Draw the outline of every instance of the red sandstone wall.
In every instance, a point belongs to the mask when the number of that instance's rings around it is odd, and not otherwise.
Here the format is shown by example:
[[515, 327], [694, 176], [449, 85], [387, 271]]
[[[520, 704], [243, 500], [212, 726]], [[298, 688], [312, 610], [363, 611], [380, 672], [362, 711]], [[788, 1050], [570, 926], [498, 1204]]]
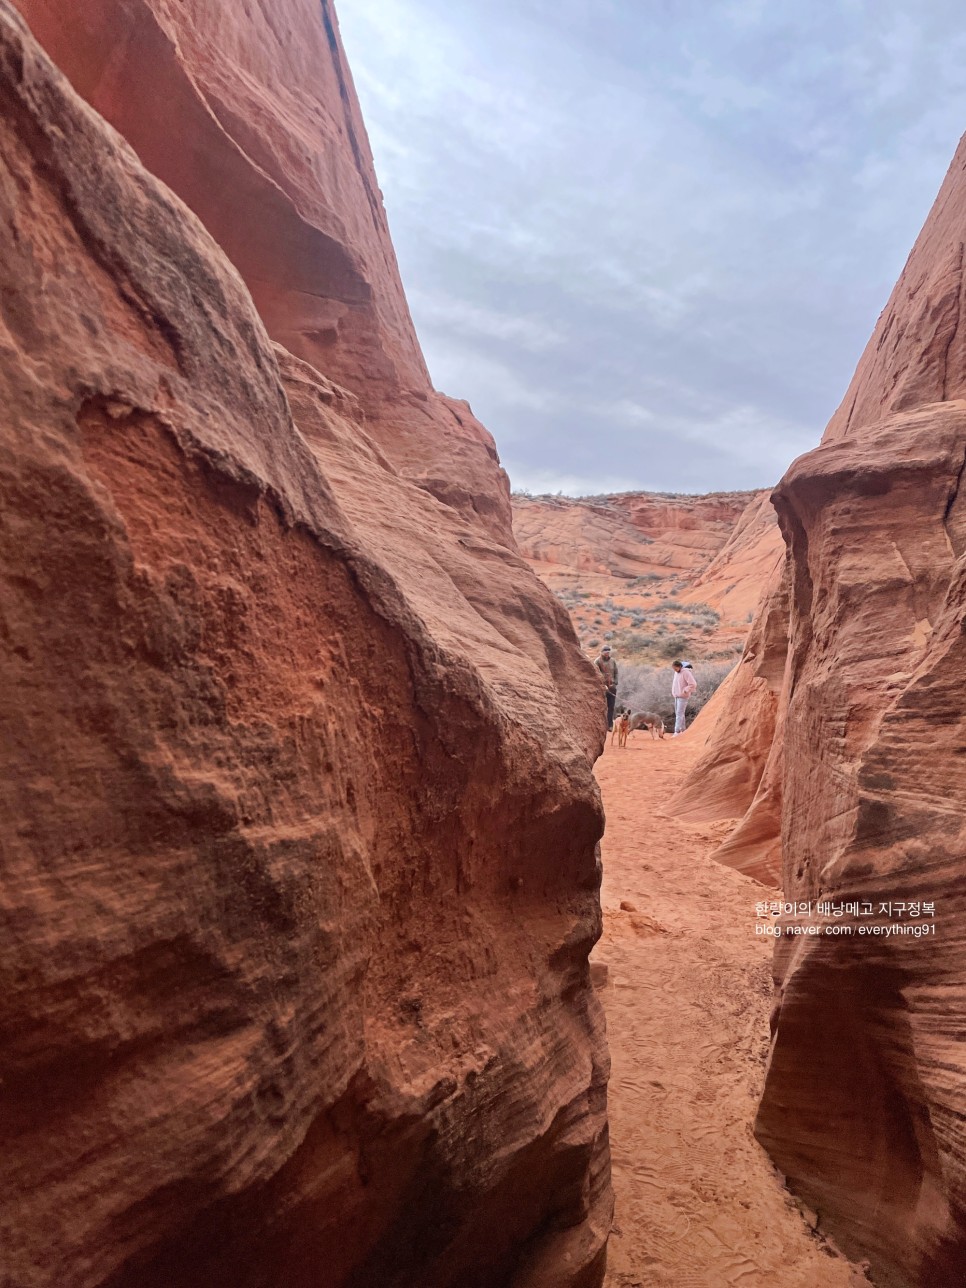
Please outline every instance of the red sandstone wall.
[[966, 505], [960, 487], [966, 443], [966, 406], [957, 400], [895, 415], [853, 438], [829, 442], [794, 464], [775, 495], [790, 548], [790, 639], [783, 740], [782, 882], [789, 898], [864, 903], [935, 903], [933, 938], [784, 940], [775, 955], [779, 990], [776, 1030], [756, 1132], [788, 1177], [846, 1248], [871, 1258], [877, 1284], [934, 1286], [958, 1283], [966, 1272], [966, 1174], [961, 1137], [966, 1101], [960, 1030], [966, 987], [961, 942], [963, 821], [966, 653], [962, 625], [966, 588]]
[[432, 391], [403, 293], [366, 134], [330, 0], [287, 0], [271, 4], [219, 0], [110, 0], [18, 0], [17, 6], [54, 60], [78, 90], [133, 146], [146, 168], [170, 186], [200, 218], [247, 284], [266, 329], [273, 338], [357, 395], [368, 429], [398, 467], [444, 498], [481, 517], [505, 537], [510, 524], [508, 488], [492, 440], [465, 405]]
[[[327, 6], [132, 3], [22, 6], [81, 89], [134, 137], [140, 157], [76, 96], [0, 0], [0, 685], [0, 760], [5, 876], [0, 963], [0, 1235], [4, 1276], [19, 1288], [231, 1288], [600, 1284], [610, 1213], [605, 1111], [606, 1051], [586, 959], [599, 930], [597, 843], [603, 820], [590, 766], [603, 737], [598, 687], [562, 611], [518, 557], [508, 531], [505, 483], [484, 432], [427, 389], [368, 169], [364, 139]], [[150, 171], [184, 182], [204, 225]], [[270, 343], [248, 286], [275, 332], [301, 355]], [[327, 306], [336, 332], [312, 348]]]
[[[749, 685], [734, 687], [703, 766], [716, 784], [730, 775], [736, 809], [751, 807], [719, 856], [753, 872], [755, 857], [780, 847], [782, 884], [790, 900], [935, 905], [935, 937], [781, 939], [778, 945], [773, 1043], [756, 1132], [783, 1172], [849, 1253], [870, 1258], [875, 1282], [891, 1288], [943, 1288], [966, 1280], [966, 1103], [962, 1027], [966, 978], [962, 948], [966, 695], [966, 511], [962, 484], [966, 452], [966, 338], [961, 327], [966, 204], [963, 144], [822, 445], [793, 464], [773, 496], [788, 551], [784, 585], [767, 598], [740, 670], [753, 676], [756, 656], [771, 656], [769, 685], [778, 697], [775, 731], [752, 802], [747, 798], [771, 736], [766, 718], [753, 755], [739, 723], [748, 710]], [[759, 648], [771, 619], [773, 647]]]

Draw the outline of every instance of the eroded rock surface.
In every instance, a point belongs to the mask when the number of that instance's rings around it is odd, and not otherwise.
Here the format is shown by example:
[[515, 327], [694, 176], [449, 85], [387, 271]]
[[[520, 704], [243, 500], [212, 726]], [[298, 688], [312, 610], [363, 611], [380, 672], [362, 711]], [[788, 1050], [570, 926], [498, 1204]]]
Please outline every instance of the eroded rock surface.
[[16, 0], [36, 36], [83, 97], [126, 137], [148, 170], [168, 184], [196, 213], [243, 278], [271, 337], [355, 394], [370, 433], [400, 470], [501, 534], [509, 527], [509, 494], [491, 437], [463, 403], [433, 391], [405, 301], [367, 139], [331, 0], [296, 0], [235, 4], [220, 0], [95, 0]]
[[[894, 416], [853, 440], [834, 440], [796, 463], [777, 490], [776, 501], [790, 544], [791, 575], [789, 676], [784, 717], [783, 863], [786, 897], [904, 908], [881, 921], [926, 928], [926, 937], [827, 937], [805, 944], [782, 940], [776, 959], [781, 1008], [756, 1132], [795, 1187], [846, 1247], [870, 1257], [879, 1284], [936, 1286], [960, 1282], [966, 1270], [966, 1246], [961, 1233], [966, 1200], [961, 1127], [966, 1116], [960, 1015], [966, 982], [957, 926], [962, 913], [964, 711], [962, 695], [966, 661], [962, 625], [966, 578], [966, 499], [960, 490], [966, 441], [966, 404], [956, 401]], [[935, 917], [908, 912], [935, 903]]]
[[781, 885], [781, 856], [780, 852], [782, 741], [775, 729], [784, 716], [781, 701], [787, 650], [787, 590], [782, 566], [777, 567], [765, 592], [739, 664], [724, 682], [700, 717], [702, 726], [713, 722], [702, 756], [666, 808], [672, 814], [694, 822], [730, 819], [740, 820], [714, 853], [715, 858], [771, 886]]
[[[851, 1254], [869, 1258], [875, 1282], [891, 1288], [943, 1288], [966, 1281], [966, 1071], [961, 1020], [966, 990], [963, 799], [966, 792], [966, 648], [963, 625], [966, 598], [966, 352], [961, 317], [963, 239], [966, 235], [966, 152], [961, 144], [945, 184], [821, 446], [794, 463], [773, 496], [788, 549], [784, 583], [768, 600], [774, 648], [760, 647], [768, 622], [761, 617], [707, 753], [711, 780], [724, 783], [729, 762], [736, 801], [747, 797], [762, 748], [752, 757], [737, 718], [754, 707], [752, 681], [759, 659], [770, 656], [768, 685], [778, 696], [775, 737], [748, 813], [729, 843], [731, 860], [767, 850], [781, 832], [782, 883], [787, 898], [873, 907], [873, 915], [854, 916], [855, 934], [780, 939], [775, 964], [778, 991], [773, 1043], [756, 1133], [825, 1229]], [[858, 935], [859, 925], [927, 926], [925, 935]]]
[[[586, 958], [598, 931], [600, 803], [589, 768], [603, 735], [599, 690], [560, 607], [537, 583], [511, 542], [505, 484], [485, 433], [427, 391], [375, 199], [358, 208], [367, 170], [351, 87], [338, 71], [329, 6], [105, 3], [22, 5], [92, 102], [109, 86], [142, 160], [67, 86], [6, 0], [0, 0], [0, 480], [2, 726], [0, 780], [6, 833], [0, 1002], [0, 1239], [3, 1283], [20, 1288], [227, 1288], [599, 1284], [610, 1214], [605, 1112], [606, 1055]], [[163, 124], [157, 146], [198, 199], [204, 173], [249, 185], [221, 195], [242, 249], [206, 207], [196, 217], [140, 163], [162, 170], [144, 137]], [[296, 296], [316, 323], [328, 290], [340, 320], [335, 340], [295, 356], [271, 343], [247, 288], [251, 286], [273, 334], [291, 341]], [[222, 254], [211, 231], [243, 262], [245, 246], [277, 251], [263, 278]], [[278, 88], [299, 170], [268, 117]], [[391, 371], [373, 393], [365, 364], [381, 350]], [[204, 60], [220, 94], [191, 99]], [[341, 142], [311, 150], [325, 124]], [[258, 87], [270, 56], [280, 81]], [[325, 262], [316, 236], [344, 252]], [[312, 82], [318, 116], [297, 91]], [[405, 390], [427, 393], [416, 414]]]

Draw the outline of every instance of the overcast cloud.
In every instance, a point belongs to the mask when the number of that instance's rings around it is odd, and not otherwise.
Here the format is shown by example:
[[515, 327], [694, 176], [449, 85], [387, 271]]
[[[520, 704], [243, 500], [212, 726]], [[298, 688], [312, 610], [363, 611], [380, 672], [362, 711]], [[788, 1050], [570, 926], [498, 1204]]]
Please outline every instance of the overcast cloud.
[[467, 400], [493, 434], [515, 487], [575, 494], [636, 489], [703, 491], [771, 485], [796, 455], [814, 446], [837, 403], [937, 191], [966, 121], [966, 14], [951, 1], [828, 0], [341, 0], [340, 18], [416, 326], [436, 387]]

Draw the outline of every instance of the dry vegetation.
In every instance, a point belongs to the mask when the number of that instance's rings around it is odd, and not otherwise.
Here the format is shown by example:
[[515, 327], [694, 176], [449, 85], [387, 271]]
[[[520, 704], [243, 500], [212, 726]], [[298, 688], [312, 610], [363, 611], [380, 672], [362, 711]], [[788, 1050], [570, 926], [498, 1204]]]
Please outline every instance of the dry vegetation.
[[685, 603], [674, 597], [687, 585], [649, 574], [627, 582], [628, 598], [636, 598], [637, 603], [627, 603], [608, 595], [600, 597], [580, 586], [558, 588], [555, 592], [570, 614], [582, 646], [587, 652], [594, 653], [605, 644], [609, 644], [621, 659], [642, 666], [661, 666], [679, 656], [727, 664], [727, 672], [741, 650], [741, 642], [732, 640], [723, 645], [718, 633], [720, 614], [705, 603]]
[[[618, 704], [632, 711], [657, 711], [669, 726], [674, 724], [674, 708], [670, 690], [672, 673], [669, 666], [642, 666], [625, 662], [619, 666]], [[732, 669], [733, 662], [694, 662], [694, 674], [699, 688], [687, 707], [689, 722], [705, 704]]]

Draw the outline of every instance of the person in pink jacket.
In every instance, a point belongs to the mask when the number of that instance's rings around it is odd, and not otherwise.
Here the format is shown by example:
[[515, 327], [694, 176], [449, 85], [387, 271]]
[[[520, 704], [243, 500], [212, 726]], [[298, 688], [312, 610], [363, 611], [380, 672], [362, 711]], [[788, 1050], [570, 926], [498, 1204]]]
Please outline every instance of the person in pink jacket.
[[672, 695], [675, 707], [675, 721], [674, 734], [684, 733], [686, 726], [686, 710], [688, 702], [698, 687], [690, 666], [685, 667], [681, 660], [673, 662]]

